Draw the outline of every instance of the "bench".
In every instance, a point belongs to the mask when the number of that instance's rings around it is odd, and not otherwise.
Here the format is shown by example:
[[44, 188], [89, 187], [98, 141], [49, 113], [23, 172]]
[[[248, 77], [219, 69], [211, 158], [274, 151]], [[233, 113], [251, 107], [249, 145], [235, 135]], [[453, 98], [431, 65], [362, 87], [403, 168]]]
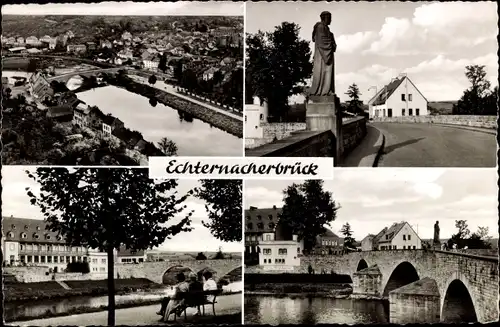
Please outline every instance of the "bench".
[[[176, 310], [176, 314], [174, 314], [174, 321], [176, 321], [177, 315], [184, 313], [184, 320], [188, 320], [187, 319], [186, 309], [190, 307], [198, 308], [199, 311], [202, 306], [202, 315], [205, 316], [205, 305], [211, 305], [214, 317], [216, 315], [215, 306], [217, 302], [217, 298], [223, 291], [218, 289], [218, 290], [194, 292], [183, 293], [179, 294], [185, 301], [184, 305]], [[206, 297], [210, 295], [213, 296], [213, 301], [208, 301]]]

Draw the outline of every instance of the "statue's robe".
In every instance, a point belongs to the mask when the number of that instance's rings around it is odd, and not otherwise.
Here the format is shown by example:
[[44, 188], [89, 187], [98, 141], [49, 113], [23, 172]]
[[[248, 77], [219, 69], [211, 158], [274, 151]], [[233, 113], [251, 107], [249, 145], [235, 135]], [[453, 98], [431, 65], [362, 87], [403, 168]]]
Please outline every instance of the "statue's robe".
[[334, 73], [334, 54], [337, 46], [333, 35], [328, 26], [322, 22], [319, 22], [315, 24], [313, 31], [312, 39], [315, 44], [315, 49], [313, 63], [312, 85], [309, 90], [309, 95], [318, 96], [331, 96], [335, 94]]

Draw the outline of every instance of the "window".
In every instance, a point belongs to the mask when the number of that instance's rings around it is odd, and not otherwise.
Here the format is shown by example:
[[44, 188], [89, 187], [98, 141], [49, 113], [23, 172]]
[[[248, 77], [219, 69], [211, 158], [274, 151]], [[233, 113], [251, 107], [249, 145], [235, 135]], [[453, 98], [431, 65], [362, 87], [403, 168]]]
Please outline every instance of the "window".
[[58, 263], [58, 256], [54, 256], [54, 263]]
[[262, 216], [261, 215], [257, 215], [258, 220], [262, 220]]
[[11, 232], [9, 232], [8, 235], [9, 238], [13, 238], [14, 236], [15, 235]]
[[247, 116], [245, 114], [245, 122], [247, 122]]
[[16, 230], [16, 227], [13, 223], [11, 226], [13, 230]]
[[24, 227], [25, 230], [28, 230], [29, 228], [28, 224], [27, 226], [26, 224]]
[[35, 239], [39, 239], [39, 235], [35, 233], [34, 236]]
[[38, 230], [39, 232], [40, 228], [39, 225], [38, 227], [37, 225], [36, 230]]
[[401, 101], [406, 101], [405, 96], [405, 94], [401, 94]]
[[269, 216], [268, 214], [268, 219], [271, 220], [273, 220], [273, 217], [271, 213]]
[[51, 236], [47, 234], [46, 237], [47, 240], [50, 240], [51, 238]]
[[249, 220], [252, 218], [250, 216], [246, 216], [246, 219]]
[[411, 240], [411, 235], [408, 235], [408, 238], [406, 239]]
[[269, 227], [270, 229], [274, 229], [275, 225], [274, 223], [269, 223]]
[[408, 94], [408, 101], [412, 101], [412, 94]]
[[409, 112], [409, 116], [412, 116], [413, 112], [412, 114], [412, 110], [410, 107]]
[[267, 259], [264, 259], [264, 263], [267, 263]]
[[394, 244], [393, 249], [397, 249], [397, 246], [395, 245]]
[[270, 250], [272, 249], [266, 248], [263, 249], [263, 254], [266, 255], [271, 255], [272, 251]]
[[405, 109], [402, 109], [402, 116], [405, 116]]
[[413, 246], [413, 249], [416, 249], [416, 246]]
[[387, 110], [383, 109], [383, 117], [387, 116], [386, 115], [386, 111]]
[[297, 250], [297, 254], [300, 254], [300, 247], [298, 247]]
[[253, 224], [252, 223], [248, 223], [247, 226], [248, 229], [253, 229]]
[[406, 236], [407, 235], [403, 234], [403, 240], [406, 240]]
[[263, 120], [263, 116], [264, 117], [262, 113], [260, 115], [260, 120]]
[[404, 251], [406, 248], [406, 246], [403, 246]]
[[419, 116], [419, 109], [418, 108], [414, 110], [416, 110], [416, 116]]
[[21, 252], [23, 250], [25, 250], [25, 245], [21, 244], [20, 243], [20, 248]]
[[279, 249], [278, 250], [278, 254], [281, 255], [287, 255], [287, 249], [285, 248], [281, 248]]
[[102, 264], [106, 264], [106, 259], [103, 258], [101, 261]]
[[386, 240], [388, 240], [389, 236], [387, 235], [385, 235]]
[[40, 259], [40, 261], [41, 263], [45, 263], [45, 256], [41, 256]]

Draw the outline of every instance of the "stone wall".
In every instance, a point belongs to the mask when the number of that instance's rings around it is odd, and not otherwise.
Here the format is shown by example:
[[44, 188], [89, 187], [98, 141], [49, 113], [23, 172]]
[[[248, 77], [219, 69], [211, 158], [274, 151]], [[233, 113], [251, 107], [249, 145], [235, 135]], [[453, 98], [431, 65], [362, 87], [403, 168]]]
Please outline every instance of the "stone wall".
[[340, 150], [340, 158], [344, 157], [354, 149], [363, 139], [367, 133], [366, 118], [362, 117], [351, 119], [343, 121], [342, 128], [342, 147]]
[[276, 139], [277, 140], [281, 140], [291, 136], [295, 132], [305, 130], [307, 124], [303, 123], [261, 123], [260, 127], [263, 129], [263, 138], [245, 138], [245, 148], [249, 149], [261, 146], [272, 142]]
[[374, 117], [373, 120], [375, 122], [382, 122], [405, 123], [431, 123], [442, 124], [457, 125], [481, 128], [490, 129], [497, 129], [497, 116], [485, 116], [463, 115], [439, 115], [433, 116], [429, 115], [427, 116], [414, 116], [392, 117]]
[[98, 280], [107, 278], [107, 274], [97, 273], [90, 273], [86, 274], [78, 273], [49, 273], [49, 267], [45, 266], [28, 266], [26, 267], [5, 267], [3, 272], [10, 275], [14, 276], [17, 281], [23, 283], [45, 282], [50, 281], [87, 280]]
[[409, 294], [391, 293], [389, 298], [390, 304], [389, 306], [390, 310], [390, 323], [395, 324], [400, 324], [419, 323], [423, 324], [438, 323], [440, 322], [440, 314], [439, 297], [431, 295]]
[[330, 131], [317, 132], [307, 131], [299, 131], [287, 138], [263, 145], [259, 147], [245, 150], [245, 156], [250, 157], [333, 157], [334, 151], [335, 139], [334, 134]]

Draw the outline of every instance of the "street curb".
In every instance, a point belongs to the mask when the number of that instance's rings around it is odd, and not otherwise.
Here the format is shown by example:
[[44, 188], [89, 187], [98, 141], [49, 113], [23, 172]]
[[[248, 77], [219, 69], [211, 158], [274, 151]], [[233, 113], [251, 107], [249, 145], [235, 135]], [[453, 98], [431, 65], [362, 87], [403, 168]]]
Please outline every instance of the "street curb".
[[[382, 139], [380, 143], [379, 148], [375, 157], [372, 168], [373, 167], [377, 167], [380, 159], [383, 153], [383, 152], [385, 145], [385, 135], [379, 130], [380, 133], [382, 137], [380, 138]], [[376, 147], [379, 142], [379, 140], [377, 140]]]
[[445, 127], [454, 128], [472, 131], [482, 133], [494, 135], [497, 135], [496, 129], [488, 129], [484, 128], [467, 126], [463, 125], [447, 124], [432, 123], [435, 125]]

